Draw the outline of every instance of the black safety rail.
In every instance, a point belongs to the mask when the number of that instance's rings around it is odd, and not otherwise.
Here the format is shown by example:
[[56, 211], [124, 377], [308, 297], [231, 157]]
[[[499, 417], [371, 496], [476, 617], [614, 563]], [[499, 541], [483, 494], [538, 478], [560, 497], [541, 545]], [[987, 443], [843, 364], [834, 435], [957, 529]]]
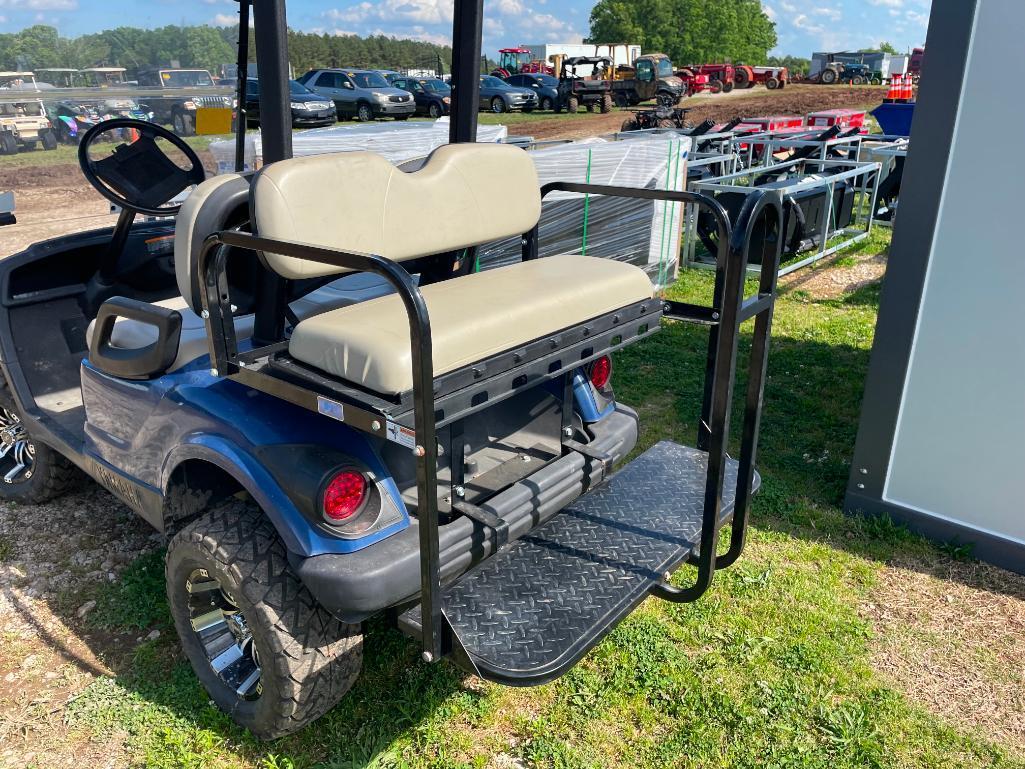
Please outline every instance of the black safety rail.
[[[318, 413], [325, 394], [344, 403], [344, 423], [379, 438], [385, 438], [389, 420], [401, 415], [412, 424], [412, 451], [416, 458], [421, 584], [417, 621], [425, 661], [434, 661], [452, 650], [466, 658], [444, 617], [439, 542], [437, 427], [493, 405], [501, 395], [461, 398], [457, 412], [439, 416], [438, 404], [451, 396], [444, 381], [474, 382], [455, 392], [485, 391], [490, 378], [476, 374], [473, 366], [438, 379], [434, 377], [430, 318], [423, 298], [411, 275], [396, 263], [377, 255], [339, 251], [307, 244], [283, 242], [236, 231], [222, 231], [206, 237], [197, 268], [203, 286], [202, 301], [210, 339], [213, 372]], [[691, 554], [698, 566], [698, 581], [686, 589], [658, 583], [649, 592], [671, 601], [693, 601], [708, 588], [715, 570], [733, 564], [744, 546], [748, 502], [755, 480], [754, 466], [779, 255], [782, 206], [778, 193], [768, 191], [751, 194], [732, 229], [726, 211], [711, 198], [693, 193], [558, 182], [542, 187], [542, 196], [558, 191], [694, 204], [708, 209], [716, 220], [719, 246], [713, 301], [709, 308], [658, 300], [633, 310], [628, 320], [635, 325], [632, 333], [636, 338], [655, 331], [643, 321], [653, 316], [707, 324], [710, 329], [702, 421], [697, 451], [707, 458], [696, 464], [705, 475], [699, 546]], [[226, 274], [226, 260], [233, 249], [272, 253], [385, 277], [403, 301], [410, 327], [413, 389], [404, 399], [390, 404], [359, 389], [289, 368], [284, 340], [239, 354]], [[754, 335], [748, 366], [748, 386], [739, 464], [726, 455], [740, 324], [755, 317]], [[566, 429], [572, 416], [572, 369], [608, 351], [596, 347], [575, 356], [573, 365], [539, 370], [536, 357], [501, 362], [500, 376], [511, 382], [522, 372], [532, 384], [561, 377], [564, 385], [563, 425]], [[746, 300], [743, 290], [751, 242], [761, 243], [762, 268], [758, 295]], [[505, 524], [488, 511], [467, 503], [454, 503], [453, 508], [493, 529], [498, 543], [504, 542]], [[579, 453], [605, 467], [606, 459], [573, 440], [564, 428], [563, 454]], [[729, 552], [716, 558], [719, 529], [732, 516], [733, 526]], [[537, 258], [537, 226], [522, 237], [523, 259]], [[724, 511], [723, 492], [725, 478], [736, 473], [736, 489]]]

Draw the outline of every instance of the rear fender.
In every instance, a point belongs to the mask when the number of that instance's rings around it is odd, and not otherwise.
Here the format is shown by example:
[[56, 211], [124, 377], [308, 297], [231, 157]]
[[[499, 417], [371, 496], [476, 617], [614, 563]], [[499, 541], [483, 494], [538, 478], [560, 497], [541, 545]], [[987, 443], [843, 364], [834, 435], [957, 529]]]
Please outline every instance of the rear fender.
[[[354, 456], [321, 446], [283, 444], [255, 447], [260, 456], [220, 435], [199, 432], [190, 436], [170, 453], [164, 466], [162, 487], [167, 500], [172, 493], [171, 480], [175, 470], [188, 460], [201, 460], [217, 467], [235, 479], [263, 510], [291, 552], [306, 556], [328, 553], [347, 553], [363, 549], [409, 526], [409, 519], [404, 506], [394, 505], [394, 500], [401, 499], [393, 481], [373, 455]], [[390, 521], [384, 528], [356, 539], [345, 539], [326, 533], [317, 523], [318, 517], [313, 505], [318, 499], [322, 476], [332, 469], [344, 464], [356, 464], [370, 471], [381, 498], [390, 506]], [[300, 475], [273, 470], [288, 466], [279, 459], [298, 452], [319, 458], [319, 468], [304, 464], [310, 472]]]

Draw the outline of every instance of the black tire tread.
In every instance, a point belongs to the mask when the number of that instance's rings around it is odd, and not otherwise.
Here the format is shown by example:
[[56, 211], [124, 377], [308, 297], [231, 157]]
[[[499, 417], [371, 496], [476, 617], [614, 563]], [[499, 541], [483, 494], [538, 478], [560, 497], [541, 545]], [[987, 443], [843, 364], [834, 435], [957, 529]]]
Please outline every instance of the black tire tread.
[[291, 569], [283, 543], [270, 522], [256, 506], [239, 501], [232, 501], [191, 523], [173, 538], [167, 554], [186, 543], [204, 552], [231, 574], [239, 588], [248, 620], [250, 613], [269, 631], [265, 635], [271, 644], [270, 659], [260, 658], [265, 677], [270, 666], [282, 692], [271, 709], [272, 717], [259, 724], [244, 724], [261, 739], [272, 739], [294, 732], [326, 713], [348, 692], [359, 675], [362, 662], [362, 637], [359, 626], [341, 622], [321, 607]]

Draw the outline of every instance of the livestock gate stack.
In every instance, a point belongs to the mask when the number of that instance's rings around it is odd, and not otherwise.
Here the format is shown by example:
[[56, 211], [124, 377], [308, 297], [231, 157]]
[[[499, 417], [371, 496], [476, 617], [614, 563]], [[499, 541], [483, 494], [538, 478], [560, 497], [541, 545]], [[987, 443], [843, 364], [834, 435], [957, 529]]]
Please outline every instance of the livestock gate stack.
[[1025, 335], [1021, 316], [1025, 266], [1021, 229], [1025, 159], [991, 138], [993, 125], [1025, 126], [1025, 105], [992, 74], [1017, 70], [1025, 8], [1021, 0], [961, 0], [956, 3], [933, 3], [927, 47], [942, 54], [931, 58], [929, 76], [922, 80], [902, 187], [900, 214], [895, 226], [845, 505], [849, 512], [888, 514], [935, 540], [968, 544], [976, 557], [1025, 574]]

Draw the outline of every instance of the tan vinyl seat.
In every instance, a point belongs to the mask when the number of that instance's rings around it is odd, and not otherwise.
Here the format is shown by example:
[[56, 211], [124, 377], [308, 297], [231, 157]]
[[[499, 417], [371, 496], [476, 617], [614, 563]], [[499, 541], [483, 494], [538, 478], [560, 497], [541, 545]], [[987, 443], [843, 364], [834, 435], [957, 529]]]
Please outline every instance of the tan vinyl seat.
[[[471, 364], [652, 296], [652, 285], [644, 272], [629, 264], [577, 255], [564, 255], [529, 261], [430, 285], [421, 289], [431, 319], [434, 371], [437, 376]], [[412, 389], [411, 347], [408, 321], [400, 297], [393, 295], [326, 312], [300, 322], [293, 333], [289, 349], [294, 358], [343, 379], [356, 382], [379, 393], [398, 394]]]
[[[253, 180], [253, 210], [257, 230], [262, 237], [347, 251], [376, 254], [397, 261], [458, 250], [528, 232], [538, 222], [541, 206], [538, 178], [528, 152], [504, 144], [463, 144], [440, 147], [417, 172], [405, 173], [372, 153], [344, 153], [294, 159], [267, 165]], [[422, 287], [431, 322], [435, 376], [443, 374], [652, 297], [652, 285], [642, 269], [625, 263], [574, 254], [527, 261]], [[410, 340], [406, 313], [398, 296], [389, 295], [301, 320], [292, 334], [288, 351], [297, 360], [380, 393], [396, 395], [412, 388]], [[286, 278], [303, 278], [346, 272], [334, 266], [267, 252], [266, 263]], [[416, 221], [427, 223], [422, 227], [409, 226]]]

